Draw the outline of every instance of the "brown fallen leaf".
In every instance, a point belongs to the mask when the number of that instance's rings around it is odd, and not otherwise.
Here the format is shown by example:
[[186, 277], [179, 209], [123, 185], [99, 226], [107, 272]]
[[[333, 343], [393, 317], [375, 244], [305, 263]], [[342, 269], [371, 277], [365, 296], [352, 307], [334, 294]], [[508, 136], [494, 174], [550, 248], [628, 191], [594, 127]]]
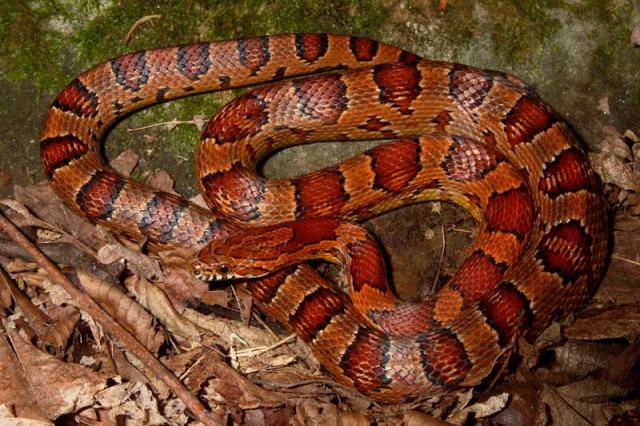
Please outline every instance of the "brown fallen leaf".
[[[304, 398], [296, 402], [294, 415], [291, 419], [293, 425], [308, 425], [311, 421], [318, 420], [316, 424], [337, 425], [339, 424], [338, 417], [338, 409], [334, 404], [312, 399]], [[320, 423], [321, 421], [325, 423]]]
[[0, 170], [0, 196], [7, 196], [10, 191], [11, 184], [12, 180], [12, 175], [3, 171], [4, 170]]
[[134, 150], [128, 149], [121, 153], [109, 163], [118, 173], [126, 177], [130, 177], [132, 172], [138, 164], [139, 160], [139, 156]]
[[568, 326], [564, 330], [564, 334], [568, 339], [585, 340], [593, 340], [623, 338], [629, 339], [635, 336], [640, 328], [640, 312], [636, 305], [618, 307], [589, 317], [577, 319], [574, 323]]
[[162, 170], [156, 170], [150, 177], [147, 181], [149, 185], [162, 191], [170, 193], [177, 194], [174, 188], [174, 180], [166, 171]]
[[25, 374], [7, 340], [4, 330], [0, 327], [2, 331], [0, 334], [0, 405], [4, 405], [10, 411], [13, 416], [20, 418], [46, 421], [48, 416], [34, 403], [35, 399], [31, 389], [28, 384]]
[[509, 395], [507, 392], [492, 396], [484, 401], [475, 403], [456, 412], [447, 418], [448, 422], [458, 425], [461, 425], [465, 423], [470, 414], [473, 414], [476, 419], [491, 416], [502, 410], [506, 405], [509, 399]]
[[80, 312], [74, 309], [69, 315], [53, 324], [50, 326], [42, 338], [41, 341], [44, 346], [51, 349], [55, 354], [61, 354], [64, 349], [67, 345], [69, 339], [73, 332], [80, 317]]
[[284, 395], [274, 392], [265, 390], [255, 384], [231, 367], [223, 362], [210, 362], [209, 367], [217, 378], [209, 380], [205, 388], [205, 398], [213, 403], [220, 402], [237, 406], [241, 409], [251, 409], [268, 407], [270, 408], [282, 406], [288, 398]]
[[74, 363], [64, 362], [54, 356], [42, 351], [24, 340], [17, 331], [9, 331], [10, 339], [28, 383], [34, 395], [34, 400], [48, 418], [55, 419], [64, 414], [74, 413], [80, 409], [93, 405], [94, 395], [99, 391], [105, 389], [108, 376]]
[[90, 247], [89, 254], [94, 254], [96, 248], [103, 244], [103, 234], [92, 224], [86, 219], [72, 212], [69, 208], [64, 205], [60, 199], [54, 192], [48, 182], [43, 182], [36, 185], [26, 187], [22, 187], [17, 185], [14, 188], [14, 196], [16, 201], [22, 203], [27, 209], [35, 214], [38, 218], [47, 223], [52, 231], [62, 231], [74, 237], [68, 241], [73, 243], [80, 242], [77, 246], [85, 251], [84, 245]]
[[116, 385], [97, 393], [95, 397], [97, 403], [100, 408], [108, 408], [107, 417], [116, 424], [118, 423], [118, 417], [124, 417], [133, 424], [158, 425], [162, 425], [167, 424], [167, 419], [159, 412], [158, 403], [155, 397], [147, 386], [140, 382], [129, 382]]
[[187, 339], [192, 342], [196, 342], [200, 340], [200, 334], [195, 324], [177, 313], [171, 302], [165, 293], [157, 286], [153, 284], [143, 277], [133, 275], [125, 279], [125, 286], [134, 296], [139, 303], [155, 316], [168, 331], [176, 334], [179, 340]]
[[155, 318], [151, 315], [139, 304], [130, 298], [123, 292], [109, 283], [83, 271], [77, 271], [77, 276], [83, 289], [111, 315], [115, 319], [123, 326], [133, 333], [141, 343], [147, 347], [151, 352], [156, 353], [165, 339], [165, 333], [163, 328], [156, 322]]
[[164, 278], [159, 284], [177, 311], [181, 314], [192, 300], [200, 300], [204, 294], [208, 291], [208, 284], [195, 278], [184, 266], [188, 264], [189, 258], [196, 252], [192, 249], [179, 248], [179, 249], [161, 251], [158, 254], [160, 261], [163, 266]]
[[491, 394], [497, 394], [506, 393], [510, 395], [507, 405], [504, 409], [495, 414], [490, 417], [491, 424], [507, 425], [508, 426], [523, 425], [542, 426], [548, 424], [545, 405], [540, 399], [538, 387], [533, 383], [518, 380], [501, 383], [487, 392]]
[[449, 426], [452, 424], [418, 411], [410, 411], [405, 413], [402, 419], [403, 425], [408, 426]]
[[114, 242], [105, 245], [98, 250], [97, 255], [97, 260], [106, 265], [126, 259], [128, 269], [134, 273], [145, 277], [153, 281], [163, 280], [163, 273], [158, 261], [138, 251], [132, 249], [118, 242]]
[[136, 358], [129, 353], [122, 350], [115, 345], [111, 344], [110, 351], [112, 355], [114, 364], [119, 376], [128, 382], [138, 382], [148, 384], [156, 395], [162, 400], [168, 397], [171, 393], [169, 389], [163, 381], [154, 376], [150, 370]]
[[[602, 178], [604, 182], [612, 184], [622, 189], [636, 192], [640, 192], [640, 168], [636, 163], [640, 160], [634, 156], [636, 151], [635, 145], [639, 145], [638, 142], [633, 142], [633, 133], [624, 137], [614, 128], [609, 126], [604, 128], [605, 134], [605, 138], [601, 144], [601, 151], [597, 153], [592, 153], [589, 155], [594, 169]], [[626, 142], [631, 140], [632, 147]]]
[[622, 353], [625, 348], [625, 344], [610, 342], [569, 340], [564, 344], [552, 349], [555, 356], [555, 364], [552, 370], [559, 373], [570, 380], [578, 380], [583, 378], [590, 374], [607, 367], [612, 358]]
[[634, 342], [621, 353], [613, 359], [609, 358], [610, 362], [605, 371], [604, 377], [610, 382], [629, 389], [633, 388], [637, 389], [640, 382], [640, 336], [634, 340]]
[[632, 45], [636, 47], [640, 46], [640, 24], [637, 24], [633, 29], [630, 36], [630, 41]]

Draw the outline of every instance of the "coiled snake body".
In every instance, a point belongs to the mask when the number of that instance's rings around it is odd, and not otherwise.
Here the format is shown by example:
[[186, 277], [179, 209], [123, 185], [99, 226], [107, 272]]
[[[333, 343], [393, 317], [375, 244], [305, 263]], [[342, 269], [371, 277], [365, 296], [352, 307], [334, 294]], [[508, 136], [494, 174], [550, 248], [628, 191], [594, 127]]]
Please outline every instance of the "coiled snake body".
[[[42, 161], [55, 191], [75, 211], [134, 239], [146, 239], [155, 246], [181, 246], [202, 249], [192, 268], [205, 279], [213, 275], [262, 276], [272, 267], [287, 267], [247, 285], [259, 308], [300, 336], [337, 380], [379, 400], [391, 402], [418, 398], [459, 386], [474, 386], [487, 376], [522, 333], [534, 338], [550, 321], [571, 311], [588, 299], [602, 273], [607, 247], [606, 209], [599, 182], [571, 130], [523, 82], [507, 74], [418, 58], [408, 52], [365, 38], [319, 34], [295, 34], [189, 45], [128, 54], [97, 66], [73, 80], [55, 99], [44, 124], [40, 145]], [[325, 71], [315, 76], [271, 84], [242, 95], [223, 108], [206, 126], [197, 154], [197, 180], [213, 212], [193, 205], [178, 196], [164, 193], [118, 175], [101, 159], [99, 143], [112, 124], [131, 112], [163, 101], [197, 93], [250, 85]], [[470, 254], [450, 282], [432, 298], [420, 304], [398, 301], [387, 285], [385, 267], [375, 243], [363, 230], [346, 220], [360, 221], [402, 205], [434, 199], [452, 201], [466, 208], [481, 227]], [[325, 170], [289, 180], [268, 180], [255, 173], [256, 164], [271, 151], [295, 144], [318, 141], [388, 139], [392, 141]], [[350, 297], [332, 286], [296, 256], [344, 261], [349, 274]]]

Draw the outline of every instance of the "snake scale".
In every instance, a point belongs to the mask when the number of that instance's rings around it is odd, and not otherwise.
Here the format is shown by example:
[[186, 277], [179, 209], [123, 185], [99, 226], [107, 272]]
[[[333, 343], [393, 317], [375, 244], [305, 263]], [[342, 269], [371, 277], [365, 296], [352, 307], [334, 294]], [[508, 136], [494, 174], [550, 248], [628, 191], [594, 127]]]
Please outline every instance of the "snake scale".
[[[73, 80], [54, 100], [41, 132], [41, 158], [54, 190], [75, 212], [131, 238], [148, 241], [152, 247], [188, 247], [199, 251], [190, 267], [199, 278], [258, 277], [246, 285], [260, 309], [301, 337], [336, 380], [382, 402], [406, 401], [480, 383], [509, 353], [518, 335], [534, 338], [553, 320], [573, 311], [590, 297], [603, 271], [607, 249], [607, 211], [599, 180], [570, 128], [523, 81], [504, 73], [423, 59], [403, 50], [366, 38], [320, 34], [292, 34], [188, 45], [127, 54], [94, 67]], [[179, 97], [270, 82], [225, 105], [205, 127], [196, 156], [197, 181], [212, 211], [118, 175], [102, 158], [100, 144], [106, 132], [120, 119], [145, 107]], [[385, 266], [376, 243], [355, 221], [361, 221], [398, 207], [430, 200], [450, 201], [463, 207], [478, 221], [479, 233], [459, 271], [435, 296], [417, 304], [397, 300], [387, 283]], [[269, 180], [256, 173], [256, 165], [271, 152], [299, 143], [338, 140], [378, 140], [391, 141], [334, 166], [293, 179]], [[349, 295], [327, 282], [316, 270], [301, 261], [313, 258], [341, 262], [348, 275]]]

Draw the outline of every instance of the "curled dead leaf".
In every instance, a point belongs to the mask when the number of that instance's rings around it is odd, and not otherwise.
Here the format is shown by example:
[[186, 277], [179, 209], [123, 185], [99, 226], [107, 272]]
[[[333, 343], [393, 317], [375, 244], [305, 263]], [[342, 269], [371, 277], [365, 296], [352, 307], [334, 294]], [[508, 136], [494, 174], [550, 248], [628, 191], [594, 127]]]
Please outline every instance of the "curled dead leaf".
[[134, 334], [139, 341], [148, 348], [151, 352], [156, 353], [165, 338], [164, 333], [164, 329], [156, 322], [155, 318], [151, 315], [139, 304], [127, 296], [126, 294], [109, 283], [83, 271], [77, 271], [77, 277], [83, 289], [94, 299], [113, 317], [122, 325]]
[[446, 419], [447, 421], [457, 425], [461, 425], [465, 423], [469, 415], [472, 414], [477, 418], [482, 418], [490, 416], [502, 410], [506, 405], [509, 398], [509, 394], [505, 392], [488, 398], [484, 401], [473, 404], [454, 413]]
[[[600, 175], [605, 183], [610, 183], [622, 189], [636, 192], [640, 192], [640, 169], [639, 160], [635, 155], [635, 151], [640, 148], [635, 148], [638, 143], [634, 141], [629, 135], [629, 131], [624, 134], [628, 136], [623, 137], [615, 128], [609, 126], [604, 129], [605, 133], [605, 137], [601, 145], [601, 151], [598, 153], [591, 153], [590, 157], [593, 167]], [[631, 145], [626, 141], [630, 141]]]
[[125, 280], [125, 285], [130, 292], [134, 295], [137, 301], [154, 315], [164, 326], [170, 332], [175, 333], [179, 340], [186, 338], [193, 341], [200, 341], [200, 335], [195, 324], [184, 317], [178, 314], [168, 297], [162, 290], [143, 277], [133, 275], [129, 277]]
[[45, 346], [51, 348], [56, 353], [60, 353], [67, 345], [69, 338], [73, 332], [77, 323], [80, 318], [80, 312], [74, 309], [71, 313], [61, 320], [51, 325], [42, 338], [42, 342]]
[[159, 412], [157, 400], [150, 390], [144, 383], [138, 382], [128, 382], [113, 386], [96, 394], [96, 401], [100, 408], [108, 408], [107, 417], [115, 424], [120, 416], [125, 416], [132, 424], [161, 425], [167, 424], [167, 419]]

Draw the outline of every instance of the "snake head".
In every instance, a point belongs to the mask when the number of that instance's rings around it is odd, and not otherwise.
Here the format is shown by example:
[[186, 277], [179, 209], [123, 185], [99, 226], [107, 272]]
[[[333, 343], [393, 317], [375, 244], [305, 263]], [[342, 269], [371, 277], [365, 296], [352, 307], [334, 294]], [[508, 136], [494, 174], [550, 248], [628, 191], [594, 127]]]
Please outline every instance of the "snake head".
[[[198, 279], [206, 281], [215, 281], [258, 278], [266, 275], [271, 272], [271, 268], [267, 268], [270, 259], [265, 250], [264, 243], [270, 237], [261, 235], [257, 231], [251, 230], [234, 235], [224, 240], [214, 241], [202, 249], [196, 256], [191, 259], [190, 266], [191, 273]], [[275, 252], [270, 254], [275, 257]]]
[[213, 241], [199, 252], [191, 261], [191, 272], [196, 278], [208, 281], [259, 278], [291, 265], [313, 259], [335, 261], [336, 257], [333, 253], [335, 230], [339, 223], [338, 219], [316, 218], [268, 226], [242, 229], [224, 239]]

